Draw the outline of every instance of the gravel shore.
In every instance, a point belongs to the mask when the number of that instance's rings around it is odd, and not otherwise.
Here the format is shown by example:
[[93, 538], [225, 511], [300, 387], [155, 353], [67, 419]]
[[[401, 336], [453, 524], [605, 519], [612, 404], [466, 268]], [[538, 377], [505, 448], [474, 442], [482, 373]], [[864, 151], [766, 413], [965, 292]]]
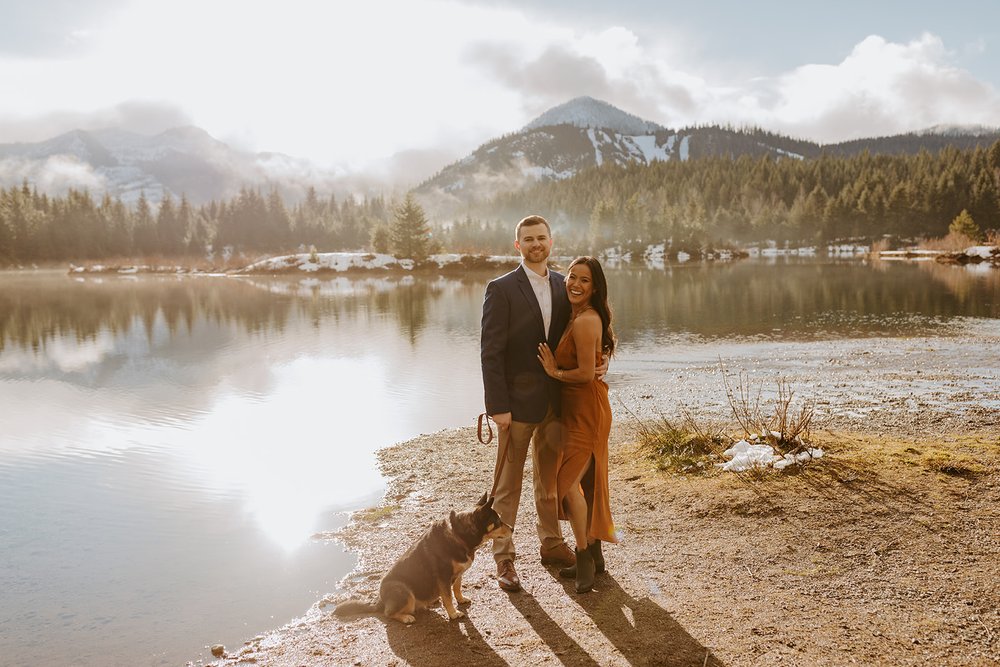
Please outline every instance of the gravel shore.
[[347, 528], [315, 539], [337, 539], [358, 553], [360, 563], [342, 583], [345, 591], [319, 600], [301, 619], [228, 651], [215, 665], [731, 665], [993, 665], [1000, 659], [1000, 337], [992, 324], [961, 336], [775, 344], [765, 357], [759, 344], [730, 347], [722, 363], [730, 377], [770, 385], [779, 376], [818, 408], [814, 440], [828, 455], [806, 466], [761, 474], [731, 474], [713, 469], [699, 475], [662, 472], [635, 440], [637, 422], [687, 412], [699, 419], [719, 422], [735, 435], [717, 357], [699, 359], [697, 351], [683, 361], [626, 359], [610, 377], [616, 423], [611, 442], [612, 507], [622, 544], [607, 546], [608, 574], [599, 577], [594, 593], [576, 596], [570, 583], [538, 562], [532, 503], [527, 484], [515, 537], [524, 592], [509, 595], [496, 588], [492, 558], [484, 547], [465, 578], [467, 596], [473, 599], [466, 618], [450, 623], [440, 608], [423, 612], [410, 628], [375, 615], [338, 619], [330, 611], [343, 597], [375, 597], [380, 576], [432, 520], [472, 504], [488, 487], [496, 449], [478, 444], [473, 428], [461, 428], [425, 435], [380, 451], [379, 464], [390, 483], [380, 505], [354, 514]]

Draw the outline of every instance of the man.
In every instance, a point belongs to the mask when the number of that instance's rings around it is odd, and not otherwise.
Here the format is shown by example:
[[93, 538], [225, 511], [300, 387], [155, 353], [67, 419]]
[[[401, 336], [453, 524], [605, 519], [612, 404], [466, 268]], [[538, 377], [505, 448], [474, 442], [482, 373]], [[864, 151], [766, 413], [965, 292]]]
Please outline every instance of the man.
[[[549, 224], [542, 216], [531, 215], [517, 223], [514, 243], [523, 260], [517, 269], [490, 282], [487, 287], [483, 307], [481, 338], [481, 359], [487, 412], [498, 426], [499, 440], [497, 467], [503, 466], [495, 493], [494, 508], [506, 523], [514, 527], [522, 488], [523, 470], [529, 445], [532, 450], [534, 495], [542, 564], [568, 567], [575, 564], [575, 555], [564, 541], [559, 524], [556, 480], [560, 435], [558, 416], [559, 385], [547, 376], [537, 358], [539, 343], [546, 342], [554, 351], [568, 323], [570, 312], [563, 275], [547, 269], [547, 262], [553, 243]], [[494, 539], [493, 548], [499, 586], [506, 591], [520, 590], [520, 581], [514, 567], [515, 551], [512, 537]], [[504, 451], [506, 461], [499, 459]]]

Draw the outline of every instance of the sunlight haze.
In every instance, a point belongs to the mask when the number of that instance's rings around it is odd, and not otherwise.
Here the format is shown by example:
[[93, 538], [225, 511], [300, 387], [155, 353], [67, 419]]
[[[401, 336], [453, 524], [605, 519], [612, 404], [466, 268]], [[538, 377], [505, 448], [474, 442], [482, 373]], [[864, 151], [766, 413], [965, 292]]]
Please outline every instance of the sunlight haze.
[[0, 2], [4, 15], [13, 17], [0, 32], [0, 143], [41, 141], [70, 130], [119, 126], [146, 134], [189, 123], [240, 149], [288, 154], [340, 173], [367, 171], [423, 177], [493, 137], [515, 131], [547, 109], [583, 94], [604, 100], [624, 110], [672, 128], [711, 123], [749, 125], [823, 142], [920, 130], [936, 124], [1000, 125], [997, 8], [958, 2], [943, 9], [929, 3], [887, 3], [872, 11], [858, 3], [844, 3], [832, 17], [768, 2], [751, 10], [734, 3], [689, 4], [625, 2], [613, 12], [597, 3], [504, 3], [378, 0], [365, 3], [180, 1], [169, 3], [91, 0], [83, 2]]

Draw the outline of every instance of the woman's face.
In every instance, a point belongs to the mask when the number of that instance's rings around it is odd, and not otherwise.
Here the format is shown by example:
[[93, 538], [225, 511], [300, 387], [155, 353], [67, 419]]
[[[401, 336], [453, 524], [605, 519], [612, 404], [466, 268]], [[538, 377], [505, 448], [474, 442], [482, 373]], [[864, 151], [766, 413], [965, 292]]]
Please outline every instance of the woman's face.
[[576, 306], [589, 305], [593, 291], [593, 281], [590, 267], [586, 263], [581, 263], [573, 266], [570, 270], [566, 280], [566, 288], [569, 301], [571, 305]]

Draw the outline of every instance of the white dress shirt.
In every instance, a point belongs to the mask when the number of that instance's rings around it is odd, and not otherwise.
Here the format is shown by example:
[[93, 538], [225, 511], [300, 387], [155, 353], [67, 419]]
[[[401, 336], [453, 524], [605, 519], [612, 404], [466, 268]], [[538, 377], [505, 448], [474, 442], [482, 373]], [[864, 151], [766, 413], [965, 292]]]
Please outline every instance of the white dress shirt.
[[552, 310], [552, 296], [547, 267], [545, 276], [540, 276], [522, 262], [521, 264], [534, 292], [542, 314], [545, 336], [547, 340], [551, 322]]

